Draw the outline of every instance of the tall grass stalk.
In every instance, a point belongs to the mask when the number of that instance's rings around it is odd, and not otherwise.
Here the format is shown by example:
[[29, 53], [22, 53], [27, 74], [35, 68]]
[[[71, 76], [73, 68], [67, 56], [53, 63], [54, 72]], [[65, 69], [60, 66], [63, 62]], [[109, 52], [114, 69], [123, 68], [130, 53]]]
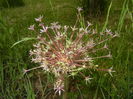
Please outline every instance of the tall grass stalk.
[[51, 0], [49, 0], [50, 5], [52, 10], [53, 17], [55, 17], [56, 16], [53, 5]]
[[120, 32], [124, 23], [125, 15], [126, 15], [128, 10], [128, 6], [129, 0], [124, 0], [124, 1], [121, 13], [119, 20], [119, 22], [117, 28], [117, 32]]
[[111, 2], [108, 9], [106, 19], [105, 23], [102, 29], [102, 32], [105, 31], [106, 28], [108, 23], [110, 11], [112, 6], [112, 2]]
[[26, 74], [27, 78], [26, 82], [27, 82], [24, 86], [25, 89], [27, 93], [27, 99], [35, 99], [35, 97], [34, 90], [33, 90], [31, 82], [28, 76]]

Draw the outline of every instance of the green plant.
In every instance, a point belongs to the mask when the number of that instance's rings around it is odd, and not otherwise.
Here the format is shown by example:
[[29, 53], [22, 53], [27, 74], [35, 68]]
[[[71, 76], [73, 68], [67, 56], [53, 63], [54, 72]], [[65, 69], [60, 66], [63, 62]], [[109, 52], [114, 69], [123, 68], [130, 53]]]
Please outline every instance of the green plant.
[[[39, 17], [34, 19], [39, 23], [36, 25], [31, 25], [28, 30], [34, 31], [37, 35], [37, 43], [33, 45], [34, 49], [30, 51], [30, 56], [34, 56], [32, 58], [32, 62], [37, 63], [41, 66], [30, 68], [32, 69], [26, 69], [24, 70], [24, 74], [32, 70], [41, 69], [43, 69], [46, 73], [50, 73], [54, 75], [54, 80], [55, 78], [54, 85], [54, 90], [56, 95], [57, 92], [60, 96], [63, 91], [63, 99], [67, 99], [69, 86], [69, 79], [78, 75], [80, 75], [85, 79], [86, 83], [90, 83], [94, 74], [92, 73], [95, 71], [99, 71], [108, 72], [112, 77], [112, 72], [115, 72], [112, 67], [108, 69], [102, 68], [93, 62], [97, 59], [106, 58], [110, 58], [112, 57], [110, 52], [106, 44], [105, 43], [113, 38], [117, 36], [117, 34], [113, 33], [109, 30], [105, 29], [107, 30], [105, 32], [97, 33], [95, 29], [91, 29], [91, 23], [88, 22], [87, 26], [83, 23], [84, 21], [81, 15], [82, 8], [78, 8], [78, 19], [81, 26], [80, 28], [77, 28], [76, 25], [72, 27], [70, 26], [62, 26], [58, 24], [58, 22], [53, 23], [52, 22], [50, 26], [43, 25], [46, 24], [42, 22], [42, 16]], [[109, 53], [107, 55], [97, 56], [95, 56], [95, 53], [97, 53], [101, 51], [105, 51], [105, 53]], [[85, 75], [84, 71], [88, 71], [90, 75]], [[84, 37], [85, 38], [87, 39], [85, 41]]]
[[[76, 12], [75, 8], [80, 5], [76, 4], [78, 0], [51, 0], [54, 10], [56, 16], [58, 9], [58, 18], [55, 18], [53, 15], [50, 4], [45, 0], [24, 0], [26, 5], [27, 6], [17, 8], [12, 10], [11, 8], [0, 11], [0, 99], [24, 99], [26, 98], [31, 99], [35, 98], [36, 99], [49, 99], [47, 98], [53, 99], [54, 93], [52, 88], [53, 88], [52, 84], [54, 83], [52, 76], [49, 74], [44, 75], [40, 68], [40, 70], [36, 70], [32, 72], [27, 73], [23, 78], [22, 73], [23, 68], [28, 69], [33, 67], [38, 66], [30, 62], [29, 51], [32, 47], [33, 41], [24, 42], [21, 44], [17, 45], [12, 48], [10, 48], [13, 44], [23, 38], [28, 36], [24, 41], [31, 40], [28, 38], [36, 36], [32, 32], [27, 30], [27, 27], [31, 24], [33, 24], [33, 18], [40, 14], [45, 15], [45, 24], [48, 24], [54, 21], [59, 21], [60, 24], [74, 25], [76, 18], [75, 14]], [[117, 30], [120, 19], [124, 22], [119, 23], [123, 26], [119, 28], [119, 32], [121, 36], [120, 38], [114, 39], [109, 44], [113, 57], [111, 60], [105, 59], [100, 60], [95, 62], [101, 64], [100, 66], [110, 66], [108, 67], [114, 66], [114, 70], [117, 72], [112, 77], [105, 73], [101, 72], [95, 72], [92, 81], [91, 79], [91, 84], [86, 84], [81, 75], [75, 77], [69, 81], [70, 85], [68, 90], [69, 92], [67, 96], [71, 99], [78, 99], [76, 98], [85, 99], [99, 99], [97, 98], [106, 99], [133, 99], [133, 85], [132, 87], [133, 79], [133, 68], [132, 64], [133, 58], [133, 43], [132, 45], [133, 40], [132, 31], [133, 26], [132, 9], [131, 11], [132, 5], [132, 0], [128, 0], [131, 2], [126, 4], [126, 6], [129, 5], [128, 11], [124, 9], [126, 13], [121, 9], [121, 5], [123, 5], [123, 1], [128, 1], [126, 0], [113, 0], [112, 3], [111, 12], [106, 22], [107, 24], [104, 26], [111, 28], [112, 32]], [[99, 31], [103, 29], [103, 25], [105, 16], [101, 16], [99, 21], [99, 18], [95, 18], [89, 21], [93, 22], [93, 27]], [[102, 52], [95, 54], [98, 55], [102, 55]], [[34, 10], [30, 10], [30, 8], [34, 8]], [[121, 10], [123, 14], [120, 16]], [[116, 8], [118, 9], [112, 11], [112, 10]], [[39, 87], [41, 86], [40, 81], [43, 87]], [[86, 70], [86, 76], [88, 73]], [[61, 97], [55, 97], [58, 99]], [[119, 18], [124, 16], [124, 18]], [[41, 77], [37, 76], [40, 75]]]

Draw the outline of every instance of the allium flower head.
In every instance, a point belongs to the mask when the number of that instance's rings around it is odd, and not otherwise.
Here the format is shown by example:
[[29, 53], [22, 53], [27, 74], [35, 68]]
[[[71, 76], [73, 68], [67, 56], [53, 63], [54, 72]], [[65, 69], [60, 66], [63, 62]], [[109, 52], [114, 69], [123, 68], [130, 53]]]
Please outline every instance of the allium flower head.
[[[111, 54], [108, 49], [106, 42], [111, 39], [115, 37], [113, 33], [109, 30], [104, 33], [104, 37], [94, 29], [89, 29], [92, 24], [88, 22], [88, 26], [85, 28], [78, 28], [75, 26], [62, 26], [57, 23], [59, 22], [54, 22], [56, 23], [51, 23], [51, 25], [46, 27], [47, 26], [41, 25], [41, 29], [39, 29], [40, 34], [37, 37], [38, 40], [36, 44], [34, 44], [34, 49], [30, 51], [30, 55], [32, 56], [32, 62], [37, 63], [41, 66], [35, 68], [41, 68], [46, 71], [54, 74], [56, 79], [54, 86], [55, 92], [61, 94], [61, 91], [64, 91], [64, 84], [63, 80], [65, 79], [64, 76], [65, 75], [71, 76], [72, 75], [77, 74], [75, 75], [80, 74], [85, 78], [86, 82], [89, 82], [89, 84], [91, 79], [92, 81], [92, 77], [88, 76], [86, 77], [82, 71], [86, 69], [87, 70], [100, 70], [109, 72], [109, 73], [112, 77], [112, 74], [110, 73], [115, 72], [111, 69], [99, 69], [99, 67], [96, 63], [95, 65], [94, 62], [96, 59], [105, 58], [110, 58], [111, 56]], [[102, 56], [95, 56], [95, 52], [96, 53], [100, 51], [105, 51], [109, 53]], [[42, 20], [42, 16], [35, 20], [41, 23], [38, 24], [43, 24], [41, 20]], [[84, 38], [85, 37], [89, 40], [85, 41], [84, 42]], [[98, 45], [103, 46], [100, 48], [96, 46], [100, 46]], [[79, 12], [81, 9], [82, 8], [78, 8]], [[113, 35], [107, 35], [111, 33]], [[40, 27], [40, 25], [37, 26]], [[94, 32], [95, 30], [95, 34]], [[100, 36], [100, 40], [99, 38]]]

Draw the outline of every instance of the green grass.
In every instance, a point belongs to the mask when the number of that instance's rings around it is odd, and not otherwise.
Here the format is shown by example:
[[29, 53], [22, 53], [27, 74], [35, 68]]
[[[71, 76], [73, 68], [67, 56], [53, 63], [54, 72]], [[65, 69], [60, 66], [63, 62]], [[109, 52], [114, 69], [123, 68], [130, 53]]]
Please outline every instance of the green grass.
[[[11, 47], [14, 43], [20, 40], [25, 37], [33, 37], [36, 35], [26, 29], [30, 26], [28, 25], [34, 24], [34, 18], [40, 15], [44, 15], [44, 21], [47, 25], [54, 21], [59, 21], [63, 25], [67, 24], [68, 25], [73, 25], [76, 20], [76, 9], [79, 4], [77, 0], [24, 0], [26, 6], [15, 8], [10, 8], [0, 10], [0, 99], [44, 99], [48, 99], [52, 99], [53, 95], [52, 89], [50, 82], [54, 80], [48, 75], [48, 80], [41, 71], [31, 72], [24, 76], [23, 73], [23, 68], [31, 68], [37, 65], [30, 62], [29, 51], [32, 47], [32, 43], [35, 41], [29, 41], [21, 43], [17, 45], [12, 48]], [[132, 71], [133, 69], [132, 64], [133, 58], [133, 36], [132, 38], [133, 23], [130, 21], [133, 21], [132, 14], [131, 10], [127, 8], [128, 3], [126, 2], [120, 5], [119, 2], [115, 2], [113, 1], [110, 13], [106, 21], [106, 16], [102, 17], [102, 21], [94, 18], [90, 20], [99, 28], [97, 29], [102, 30], [104, 25], [105, 26], [110, 28], [114, 31], [116, 31], [120, 34], [120, 38], [114, 39], [110, 44], [111, 51], [113, 55], [113, 60], [105, 60], [99, 61], [101, 65], [106, 65], [113, 66], [117, 73], [114, 73], [114, 77], [111, 77], [102, 73], [103, 72], [94, 75], [94, 79], [90, 85], [85, 85], [80, 76], [74, 79], [81, 81], [78, 83], [75, 81], [75, 84], [73, 86], [77, 89], [69, 94], [70, 99], [78, 99], [76, 98], [85, 99], [99, 99], [97, 98], [104, 99], [129, 99], [133, 98], [133, 79], [132, 75], [133, 75]], [[121, 9], [117, 9], [118, 4], [120, 7], [118, 7]]]

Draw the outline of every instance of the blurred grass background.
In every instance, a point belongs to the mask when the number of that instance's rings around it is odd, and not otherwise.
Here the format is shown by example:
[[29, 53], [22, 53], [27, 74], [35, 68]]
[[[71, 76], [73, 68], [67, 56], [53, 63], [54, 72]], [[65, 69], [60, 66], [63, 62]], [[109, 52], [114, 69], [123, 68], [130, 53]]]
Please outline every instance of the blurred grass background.
[[1, 0], [0, 2], [0, 6], [6, 8], [15, 7], [24, 6], [24, 4], [23, 0]]
[[[0, 99], [53, 99], [53, 93], [51, 85], [49, 81], [51, 78], [46, 79], [45, 74], [36, 71], [28, 73], [27, 75], [23, 76], [23, 68], [27, 69], [35, 66], [36, 65], [30, 62], [29, 51], [32, 47], [32, 43], [35, 41], [30, 41], [22, 43], [12, 48], [11, 47], [14, 43], [20, 40], [25, 37], [32, 37], [36, 35], [27, 29], [30, 25], [34, 24], [34, 19], [40, 15], [44, 15], [44, 23], [49, 24], [52, 22], [57, 21], [63, 25], [68, 24], [66, 25], [71, 25], [75, 24], [77, 11], [76, 8], [82, 4], [77, 0], [23, 0], [23, 6], [17, 7], [13, 7], [9, 6], [4, 8], [1, 5], [0, 10]], [[99, 60], [98, 62], [103, 65], [113, 66], [117, 73], [114, 73], [114, 77], [110, 77], [109, 75], [104, 75], [104, 73], [97, 73], [94, 75], [94, 79], [91, 84], [86, 85], [80, 77], [75, 78], [76, 80], [70, 85], [72, 90], [69, 94], [70, 99], [132, 99], [133, 97], [133, 55], [133, 15], [132, 17], [133, 11], [132, 7], [133, 1], [127, 0], [112, 0], [112, 4], [111, 9], [108, 14], [110, 14], [108, 18], [104, 15], [97, 17], [86, 17], [86, 19], [92, 22], [96, 28], [100, 31], [102, 30], [105, 23], [108, 28], [112, 29], [112, 31], [116, 31], [120, 34], [120, 38], [114, 39], [110, 44], [111, 51], [113, 56], [113, 60]], [[55, 97], [55, 99], [59, 99], [59, 97]]]

